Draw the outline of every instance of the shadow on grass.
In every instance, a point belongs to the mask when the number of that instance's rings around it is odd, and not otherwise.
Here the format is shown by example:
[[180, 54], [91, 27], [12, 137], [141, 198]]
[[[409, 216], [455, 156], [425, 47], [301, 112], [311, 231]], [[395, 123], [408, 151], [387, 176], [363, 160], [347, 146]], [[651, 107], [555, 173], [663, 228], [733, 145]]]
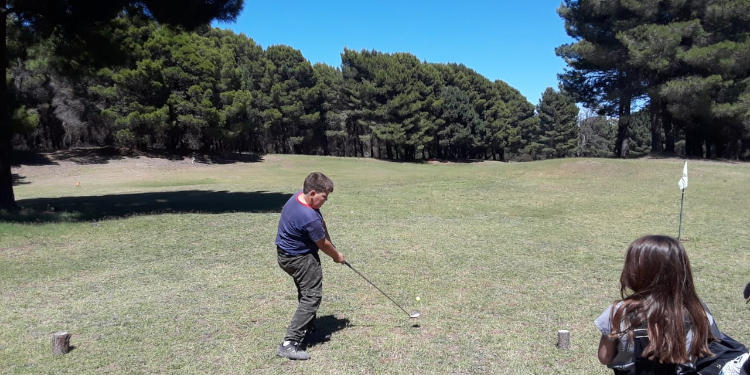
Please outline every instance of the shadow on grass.
[[303, 343], [305, 349], [307, 348], [322, 344], [326, 342], [330, 341], [332, 334], [343, 329], [349, 325], [349, 319], [339, 319], [332, 315], [325, 316], [319, 317], [315, 319], [315, 331], [314, 331], [307, 335]]
[[12, 182], [12, 186], [16, 186], [25, 184], [29, 184], [31, 182], [25, 181], [24, 182], [25, 177], [14, 173], [11, 174]]
[[239, 162], [259, 162], [263, 160], [260, 155], [253, 153], [238, 153], [230, 152], [206, 154], [194, 152], [177, 152], [161, 150], [132, 150], [123, 148], [103, 147], [98, 147], [94, 148], [80, 148], [58, 151], [53, 154], [53, 159], [70, 161], [80, 164], [102, 164], [106, 163], [110, 160], [118, 160], [126, 158], [144, 157], [165, 159], [169, 160], [178, 161], [187, 158], [196, 163], [213, 164], [229, 164]]
[[65, 150], [57, 151], [52, 154], [54, 159], [59, 160], [71, 161], [77, 164], [105, 164], [112, 160], [120, 160], [129, 155], [115, 148], [109, 147], [95, 148], [76, 148]]
[[224, 153], [226, 154], [203, 155], [199, 155], [195, 156], [195, 161], [198, 162], [210, 164], [229, 164], [239, 162], [249, 163], [252, 162], [259, 162], [263, 161], [263, 157], [261, 155], [250, 153]]
[[58, 165], [58, 163], [54, 161], [47, 155], [38, 152], [30, 151], [14, 150], [11, 155], [11, 165], [14, 166], [26, 165], [31, 166], [54, 165]]
[[82, 165], [93, 164], [105, 164], [112, 160], [119, 160], [127, 158], [147, 157], [164, 159], [176, 161], [187, 158], [196, 163], [213, 164], [228, 164], [242, 162], [259, 162], [263, 160], [262, 155], [254, 153], [244, 153], [231, 152], [204, 154], [193, 152], [174, 152], [159, 150], [132, 150], [124, 148], [104, 147], [89, 147], [87, 148], [74, 148], [47, 153], [42, 153], [33, 151], [15, 150], [12, 154], [12, 166], [18, 166], [25, 165], [30, 166], [59, 165], [58, 161], [67, 161]]
[[0, 221], [21, 222], [66, 222], [89, 221], [125, 217], [142, 214], [179, 213], [209, 213], [213, 214], [235, 212], [279, 212], [290, 196], [288, 193], [277, 193], [261, 191], [251, 192], [241, 192], [188, 190], [186, 191], [138, 193], [111, 195], [24, 199], [16, 201], [20, 208], [17, 212], [0, 211]]

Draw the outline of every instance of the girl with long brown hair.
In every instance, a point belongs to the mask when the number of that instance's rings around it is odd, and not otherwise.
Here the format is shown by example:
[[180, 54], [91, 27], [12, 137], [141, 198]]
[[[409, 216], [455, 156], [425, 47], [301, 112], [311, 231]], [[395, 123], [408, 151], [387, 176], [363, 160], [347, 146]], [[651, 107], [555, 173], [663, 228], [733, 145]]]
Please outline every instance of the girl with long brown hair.
[[610, 306], [596, 319], [595, 324], [602, 333], [598, 353], [599, 360], [614, 370], [616, 374], [635, 374], [648, 373], [661, 374], [689, 373], [695, 370], [694, 364], [698, 358], [713, 356], [709, 347], [709, 341], [724, 335], [718, 329], [710, 312], [698, 297], [695, 289], [689, 260], [686, 251], [680, 242], [672, 237], [660, 235], [648, 235], [635, 240], [628, 247], [620, 280], [620, 291], [622, 299]]

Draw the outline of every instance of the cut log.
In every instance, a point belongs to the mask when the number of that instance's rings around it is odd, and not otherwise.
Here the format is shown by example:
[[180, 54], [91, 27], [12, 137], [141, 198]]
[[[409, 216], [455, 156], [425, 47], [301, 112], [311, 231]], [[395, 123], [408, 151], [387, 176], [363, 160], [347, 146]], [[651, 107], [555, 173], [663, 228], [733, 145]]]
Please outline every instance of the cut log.
[[70, 337], [71, 335], [67, 332], [58, 332], [53, 335], [52, 344], [52, 350], [53, 354], [67, 354], [70, 350]]
[[570, 332], [567, 330], [559, 330], [558, 333], [558, 340], [557, 347], [560, 349], [564, 350], [568, 350], [570, 347]]

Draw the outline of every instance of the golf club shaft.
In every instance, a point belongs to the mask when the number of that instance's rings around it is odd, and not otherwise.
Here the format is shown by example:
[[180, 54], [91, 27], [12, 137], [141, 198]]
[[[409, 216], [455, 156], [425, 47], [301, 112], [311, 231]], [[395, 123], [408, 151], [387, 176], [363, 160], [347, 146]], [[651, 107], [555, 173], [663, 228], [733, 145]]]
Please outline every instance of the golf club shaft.
[[408, 312], [382, 290], [379, 288], [362, 274], [353, 267], [346, 261], [343, 263], [346, 265], [360, 276], [371, 285], [379, 291], [385, 296], [392, 302], [408, 315], [411, 317], [411, 314]]

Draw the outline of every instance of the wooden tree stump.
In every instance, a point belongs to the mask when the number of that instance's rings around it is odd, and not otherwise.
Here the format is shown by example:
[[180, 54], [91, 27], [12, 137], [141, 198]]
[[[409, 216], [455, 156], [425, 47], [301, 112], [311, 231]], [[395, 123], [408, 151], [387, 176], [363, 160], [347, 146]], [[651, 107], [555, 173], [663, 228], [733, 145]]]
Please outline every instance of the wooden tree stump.
[[568, 350], [570, 347], [570, 332], [567, 330], [559, 330], [558, 333], [558, 340], [557, 347], [560, 349], [564, 350]]
[[70, 337], [71, 335], [67, 332], [58, 332], [53, 335], [52, 344], [52, 350], [53, 354], [67, 354], [70, 350]]

